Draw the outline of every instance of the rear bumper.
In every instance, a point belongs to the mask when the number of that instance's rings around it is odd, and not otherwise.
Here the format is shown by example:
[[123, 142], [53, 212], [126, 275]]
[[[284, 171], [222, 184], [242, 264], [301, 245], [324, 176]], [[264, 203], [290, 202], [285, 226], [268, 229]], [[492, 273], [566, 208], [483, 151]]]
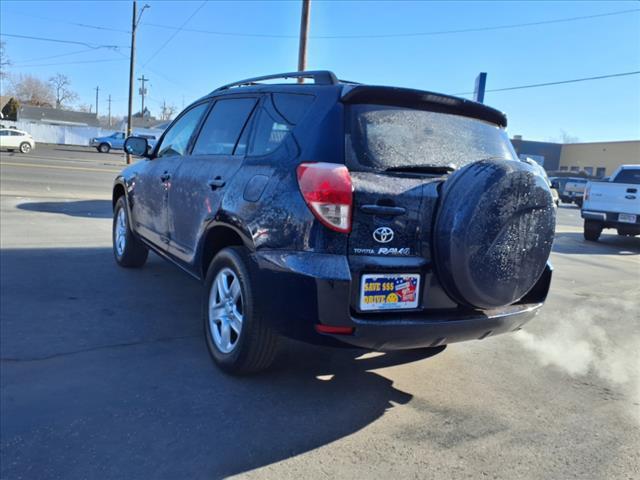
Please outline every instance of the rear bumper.
[[619, 213], [615, 212], [608, 212], [584, 209], [581, 212], [582, 219], [600, 222], [603, 228], [622, 228], [640, 233], [640, 214], [636, 214], [636, 223], [622, 222], [619, 221]]
[[[460, 308], [428, 309], [430, 300], [429, 293], [422, 298], [423, 309], [392, 312], [361, 313], [353, 310], [352, 298], [359, 290], [359, 278], [352, 280], [350, 267], [346, 256], [310, 253], [272, 251], [255, 253], [254, 257], [258, 265], [262, 288], [260, 292], [268, 309], [267, 314], [276, 329], [283, 335], [312, 343], [329, 344], [339, 343], [375, 350], [395, 350], [438, 346], [463, 341], [483, 338], [517, 330], [534, 317], [546, 298], [551, 280], [551, 267], [549, 266], [536, 285], [520, 303], [489, 311], [464, 310]], [[321, 325], [353, 328], [352, 333], [347, 335], [319, 334], [314, 327]], [[430, 274], [427, 265], [424, 276]]]
[[457, 317], [449, 318], [445, 315], [440, 318], [432, 316], [421, 319], [403, 318], [399, 316], [391, 320], [383, 320], [369, 321], [352, 318], [355, 328], [353, 335], [339, 335], [339, 340], [355, 346], [379, 350], [394, 350], [429, 347], [433, 347], [470, 340], [481, 339], [500, 334], [518, 330], [535, 316], [542, 303], [538, 304], [520, 305], [499, 311], [478, 313], [461, 318]]

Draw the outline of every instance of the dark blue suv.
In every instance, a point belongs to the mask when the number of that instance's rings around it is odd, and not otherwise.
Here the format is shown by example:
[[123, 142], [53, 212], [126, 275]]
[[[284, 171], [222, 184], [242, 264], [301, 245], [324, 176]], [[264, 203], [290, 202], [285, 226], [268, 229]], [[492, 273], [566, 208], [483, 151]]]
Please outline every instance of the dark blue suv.
[[[128, 137], [124, 150], [147, 158], [125, 169], [115, 180], [113, 238], [115, 259], [122, 267], [141, 267], [150, 249], [205, 283], [202, 311], [206, 342], [216, 363], [228, 373], [246, 373], [266, 368], [273, 361], [280, 336], [329, 345], [346, 345], [378, 350], [428, 348], [517, 330], [534, 315], [546, 298], [552, 274], [548, 261], [555, 228], [555, 208], [548, 184], [532, 166], [518, 160], [505, 131], [506, 117], [499, 111], [468, 100], [426, 91], [340, 82], [331, 71], [318, 71], [265, 76], [223, 86], [189, 106], [176, 118], [152, 150], [144, 138]], [[280, 79], [298, 79], [298, 83], [272, 83]]]

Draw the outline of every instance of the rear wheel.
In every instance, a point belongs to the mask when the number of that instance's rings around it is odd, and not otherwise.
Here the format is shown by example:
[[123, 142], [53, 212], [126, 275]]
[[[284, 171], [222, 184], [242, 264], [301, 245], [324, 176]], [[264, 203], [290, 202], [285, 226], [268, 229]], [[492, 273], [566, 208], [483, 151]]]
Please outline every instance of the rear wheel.
[[585, 240], [590, 241], [598, 241], [602, 231], [602, 225], [596, 221], [590, 220], [585, 220], [584, 225], [584, 236]]
[[108, 153], [110, 150], [110, 145], [106, 143], [103, 143], [99, 145], [98, 150], [99, 152], [104, 153]]
[[217, 365], [227, 373], [236, 374], [254, 373], [269, 367], [275, 357], [277, 348], [277, 335], [268, 324], [256, 294], [256, 280], [250, 258], [244, 248], [238, 247], [224, 248], [217, 254], [210, 265], [206, 279], [202, 310], [206, 342], [210, 353]]
[[120, 266], [128, 268], [137, 268], [144, 265], [148, 256], [148, 249], [133, 233], [130, 228], [125, 197], [121, 196], [116, 203], [112, 227], [113, 250], [116, 261]]
[[31, 145], [27, 142], [24, 142], [20, 144], [19, 149], [21, 153], [25, 154], [30, 152], [32, 148], [31, 149]]

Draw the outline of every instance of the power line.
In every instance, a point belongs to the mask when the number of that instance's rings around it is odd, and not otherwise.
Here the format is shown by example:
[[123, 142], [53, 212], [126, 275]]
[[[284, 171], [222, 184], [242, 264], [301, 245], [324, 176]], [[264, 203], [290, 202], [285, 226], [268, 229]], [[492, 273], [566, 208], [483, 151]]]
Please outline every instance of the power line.
[[117, 59], [108, 59], [88, 60], [82, 61], [60, 62], [56, 63], [34, 64], [12, 64], [12, 66], [19, 67], [29, 68], [33, 67], [56, 66], [64, 65], [85, 64], [101, 63], [118, 62], [124, 60], [116, 58]]
[[[630, 71], [632, 72], [627, 72], [611, 74], [567, 80], [534, 84], [525, 85], [486, 90], [486, 92], [497, 92], [514, 90], [532, 88], [555, 85], [564, 84], [587, 81], [634, 75], [640, 74], [640, 71]], [[475, 92], [464, 92], [462, 93], [456, 93], [452, 94], [456, 96], [473, 94]]]
[[175, 37], [186, 25], [204, 6], [208, 0], [204, 0], [198, 7], [182, 24], [148, 59], [144, 64], [143, 67], [144, 68], [167, 44], [171, 42]]
[[49, 42], [82, 45], [92, 49], [99, 49], [104, 48], [116, 50], [120, 48], [130, 48], [126, 46], [112, 45], [104, 45], [90, 44], [85, 42], [66, 40], [56, 39], [41, 37], [22, 35], [14, 34], [0, 33], [0, 36], [19, 38], [42, 41], [47, 41]]
[[[328, 35], [310, 35], [309, 38], [318, 39], [356, 39], [379, 38], [409, 37], [432, 36], [452, 34], [480, 32], [518, 28], [577, 21], [639, 12], [640, 9], [630, 9], [597, 14], [562, 18], [531, 22], [461, 29], [443, 30], [417, 32], [378, 34]], [[273, 38], [294, 39], [299, 37], [296, 35], [270, 34], [237, 32], [202, 30], [203, 29], [192, 29], [167, 25], [145, 22], [144, 25], [154, 27], [196, 33], [224, 36], [268, 38]]]
[[131, 31], [110, 27], [81, 23], [67, 21], [65, 20], [53, 18], [21, 12], [10, 11], [5, 13], [16, 15], [26, 16], [30, 18], [34, 18], [51, 22], [57, 22], [70, 25], [78, 26], [83, 28], [87, 28], [106, 31], [110, 31], [129, 34]]
[[84, 49], [76, 51], [75, 51], [62, 54], [53, 55], [51, 56], [34, 58], [26, 60], [24, 60], [18, 64], [21, 64], [39, 61], [62, 57], [67, 56], [69, 56], [81, 53], [89, 52], [89, 51], [93, 52], [95, 50], [93, 49]]

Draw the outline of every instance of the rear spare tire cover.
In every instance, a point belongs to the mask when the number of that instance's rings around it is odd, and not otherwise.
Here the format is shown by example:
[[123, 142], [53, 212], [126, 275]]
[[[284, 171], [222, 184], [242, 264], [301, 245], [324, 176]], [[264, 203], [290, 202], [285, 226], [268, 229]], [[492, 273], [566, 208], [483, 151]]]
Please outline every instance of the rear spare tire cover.
[[446, 292], [460, 304], [483, 309], [495, 308], [511, 304], [521, 299], [535, 284], [543, 273], [551, 250], [555, 227], [555, 211], [552, 195], [546, 181], [532, 166], [520, 161], [484, 160], [469, 165], [452, 174], [442, 186], [440, 206], [434, 229], [434, 257], [436, 271]]

